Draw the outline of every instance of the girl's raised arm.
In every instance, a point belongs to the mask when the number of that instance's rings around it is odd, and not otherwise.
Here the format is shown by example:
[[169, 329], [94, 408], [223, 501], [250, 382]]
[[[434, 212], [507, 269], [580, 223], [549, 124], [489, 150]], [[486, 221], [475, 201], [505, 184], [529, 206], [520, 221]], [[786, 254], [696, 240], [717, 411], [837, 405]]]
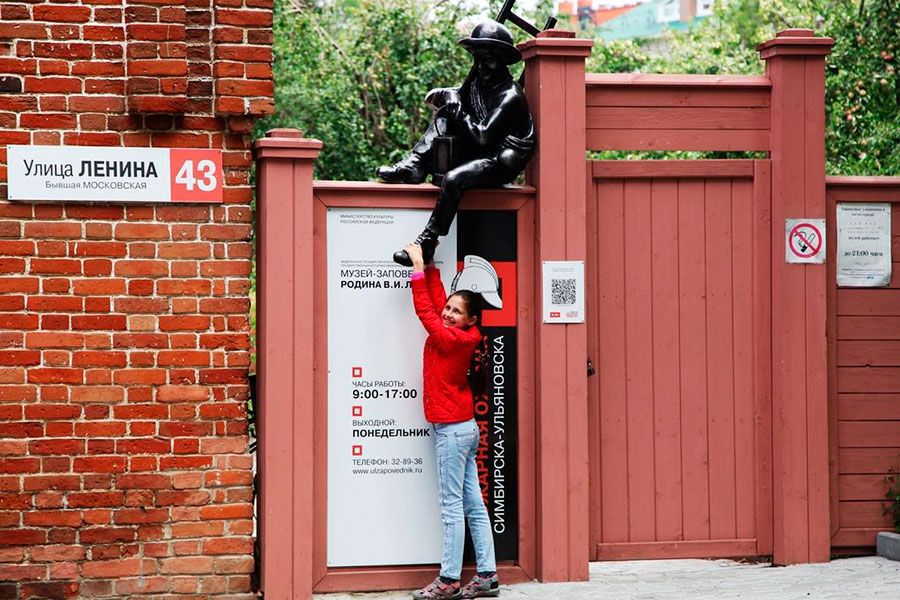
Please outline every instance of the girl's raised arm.
[[427, 266], [425, 270], [426, 281], [430, 298], [435, 312], [440, 314], [447, 302], [447, 296], [438, 270], [433, 263]]

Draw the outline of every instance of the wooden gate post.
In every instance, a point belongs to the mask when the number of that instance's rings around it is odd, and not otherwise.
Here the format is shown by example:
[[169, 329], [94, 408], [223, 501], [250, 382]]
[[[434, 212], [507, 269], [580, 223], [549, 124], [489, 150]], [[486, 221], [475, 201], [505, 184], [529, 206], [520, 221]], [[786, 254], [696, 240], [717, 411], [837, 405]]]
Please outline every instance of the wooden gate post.
[[[535, 385], [536, 477], [536, 515], [537, 577], [543, 581], [587, 580], [589, 559], [588, 468], [587, 353], [585, 324], [545, 325], [540, 314], [536, 314], [534, 381]], [[574, 39], [574, 32], [549, 30], [520, 46], [526, 62], [526, 95], [537, 126], [538, 148], [531, 165], [530, 183], [536, 187], [535, 236], [535, 310], [540, 312], [542, 304], [541, 265], [544, 260], [586, 260], [586, 168], [585, 57], [591, 53], [592, 40]]]
[[303, 138], [298, 130], [275, 129], [254, 144], [258, 167], [257, 200], [259, 235], [257, 274], [258, 356], [257, 415], [259, 447], [257, 455], [261, 486], [258, 509], [262, 555], [261, 586], [267, 598], [307, 600], [312, 597], [313, 574], [313, 386], [315, 369], [326, 359], [314, 355], [314, 338], [319, 320], [314, 318], [313, 164], [322, 146], [322, 142]]
[[826, 323], [826, 265], [785, 264], [785, 218], [825, 219], [825, 59], [834, 43], [831, 39], [814, 37], [812, 30], [796, 29], [780, 32], [776, 38], [759, 45], [761, 58], [767, 61], [767, 74], [772, 82], [771, 107], [772, 212], [772, 294], [774, 562], [784, 564], [828, 561], [830, 551]]

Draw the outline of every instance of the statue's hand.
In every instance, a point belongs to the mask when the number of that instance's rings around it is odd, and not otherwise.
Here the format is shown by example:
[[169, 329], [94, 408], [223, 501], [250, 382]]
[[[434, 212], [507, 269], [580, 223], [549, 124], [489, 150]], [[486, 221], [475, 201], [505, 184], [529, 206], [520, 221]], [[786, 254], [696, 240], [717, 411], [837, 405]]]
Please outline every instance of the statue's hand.
[[453, 89], [446, 89], [445, 94], [444, 109], [454, 118], [458, 117], [462, 108], [461, 99], [457, 90]]

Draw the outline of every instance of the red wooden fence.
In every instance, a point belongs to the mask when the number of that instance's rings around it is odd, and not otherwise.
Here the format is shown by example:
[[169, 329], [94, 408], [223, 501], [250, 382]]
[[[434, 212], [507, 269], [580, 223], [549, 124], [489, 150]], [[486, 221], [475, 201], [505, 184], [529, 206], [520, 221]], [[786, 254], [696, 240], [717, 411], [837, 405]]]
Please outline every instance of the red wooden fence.
[[[900, 252], [900, 178], [841, 178], [829, 178], [828, 185], [829, 316], [830, 411], [831, 517], [832, 547], [841, 548], [873, 547], [877, 532], [891, 529], [891, 518], [885, 511], [886, 477], [890, 471], [900, 471], [900, 279], [897, 275]], [[837, 288], [835, 279], [836, 233], [835, 215], [837, 202], [892, 202], [892, 235], [893, 275], [889, 288]]]
[[706, 161], [593, 162], [588, 208], [588, 310], [589, 354], [599, 368], [589, 390], [592, 500], [591, 538], [597, 559], [764, 555], [772, 552], [772, 524], [770, 356], [769, 161]]

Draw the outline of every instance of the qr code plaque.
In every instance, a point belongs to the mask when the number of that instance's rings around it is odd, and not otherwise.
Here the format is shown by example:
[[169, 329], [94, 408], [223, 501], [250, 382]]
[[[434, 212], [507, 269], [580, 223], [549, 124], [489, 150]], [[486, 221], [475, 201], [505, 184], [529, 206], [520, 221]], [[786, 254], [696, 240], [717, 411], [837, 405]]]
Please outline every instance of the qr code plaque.
[[551, 279], [551, 302], [555, 305], [565, 306], [574, 305], [576, 302], [576, 280], [574, 279]]

